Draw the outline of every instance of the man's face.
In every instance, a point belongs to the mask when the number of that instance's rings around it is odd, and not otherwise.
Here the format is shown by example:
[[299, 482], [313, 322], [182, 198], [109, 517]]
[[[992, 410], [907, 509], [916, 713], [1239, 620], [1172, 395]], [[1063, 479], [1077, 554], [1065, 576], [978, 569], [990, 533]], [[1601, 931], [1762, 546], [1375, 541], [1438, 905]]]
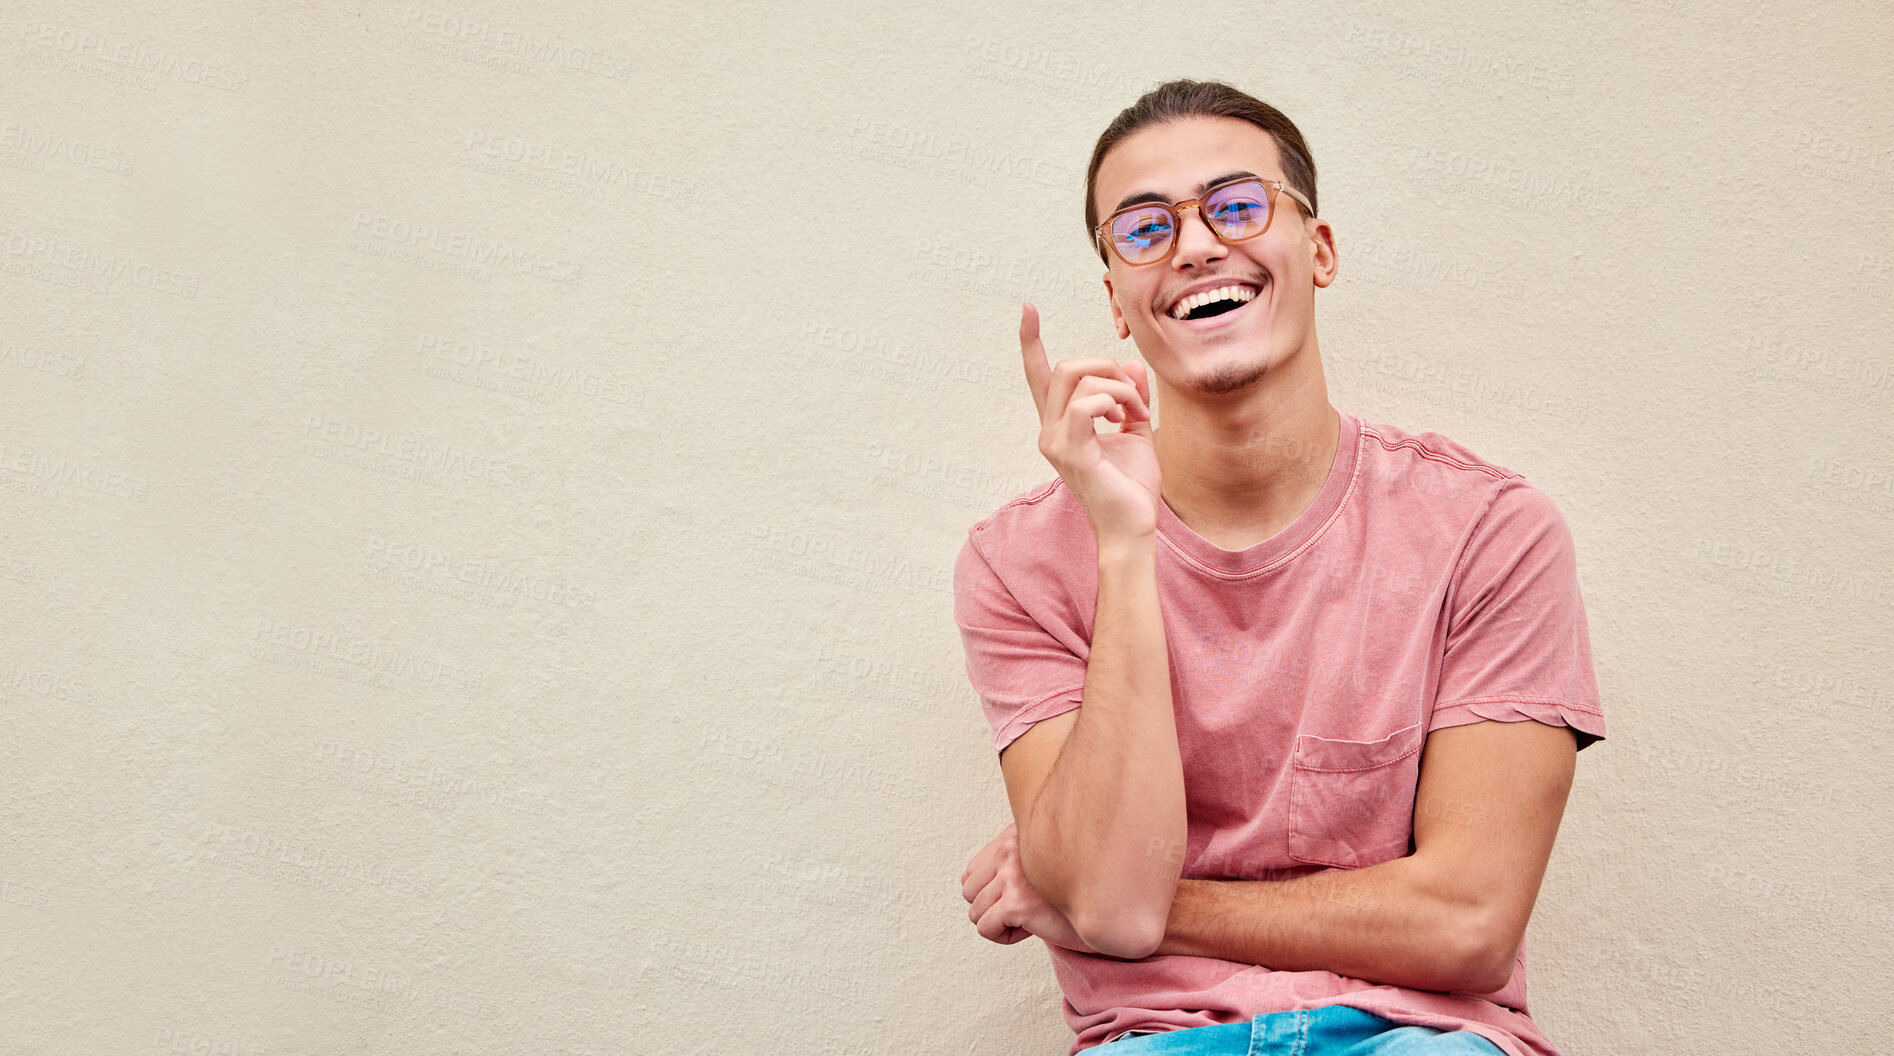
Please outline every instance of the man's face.
[[[1159, 263], [1132, 267], [1107, 249], [1108, 267], [1105, 280], [1119, 337], [1131, 336], [1159, 379], [1175, 387], [1208, 394], [1231, 392], [1244, 388], [1313, 343], [1314, 288], [1330, 285], [1336, 272], [1332, 233], [1325, 222], [1314, 220], [1287, 194], [1278, 194], [1272, 222], [1265, 234], [1230, 245], [1218, 240], [1194, 209], [1183, 212], [1172, 256]], [[1198, 197], [1202, 185], [1242, 171], [1278, 181], [1285, 177], [1274, 138], [1248, 121], [1222, 117], [1195, 117], [1142, 129], [1111, 148], [1099, 168], [1096, 188], [1098, 217], [1110, 217], [1125, 197], [1153, 191], [1172, 203]], [[1248, 286], [1255, 296], [1240, 307], [1209, 319], [1177, 320], [1169, 312], [1184, 295], [1229, 284]]]

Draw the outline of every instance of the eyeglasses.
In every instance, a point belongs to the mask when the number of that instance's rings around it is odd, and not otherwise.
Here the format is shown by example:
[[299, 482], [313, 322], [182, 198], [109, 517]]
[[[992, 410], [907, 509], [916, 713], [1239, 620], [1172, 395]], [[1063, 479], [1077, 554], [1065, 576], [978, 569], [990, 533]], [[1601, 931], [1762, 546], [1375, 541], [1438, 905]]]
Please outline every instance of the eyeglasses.
[[1118, 257], [1130, 266], [1143, 266], [1166, 261], [1175, 249], [1183, 209], [1196, 209], [1214, 235], [1227, 245], [1262, 235], [1272, 222], [1278, 193], [1285, 193], [1299, 203], [1307, 214], [1314, 215], [1308, 201], [1301, 193], [1279, 181], [1244, 176], [1208, 187], [1200, 198], [1173, 203], [1142, 203], [1120, 210], [1096, 227], [1095, 235], [1100, 244], [1109, 243]]

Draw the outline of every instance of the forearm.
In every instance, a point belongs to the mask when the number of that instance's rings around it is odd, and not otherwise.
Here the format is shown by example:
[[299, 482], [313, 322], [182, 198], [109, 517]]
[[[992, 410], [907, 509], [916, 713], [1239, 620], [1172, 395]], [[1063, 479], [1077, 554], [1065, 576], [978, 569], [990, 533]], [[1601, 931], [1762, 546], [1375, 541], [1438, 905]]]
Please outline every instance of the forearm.
[[1479, 909], [1430, 872], [1425, 863], [1409, 856], [1358, 869], [1328, 871], [1282, 881], [1181, 879], [1157, 953], [1215, 957], [1285, 971], [1324, 970], [1368, 981], [1427, 990], [1488, 992], [1505, 985], [1490, 957]]
[[1117, 956], [1137, 956], [1161, 935], [1181, 867], [1172, 855], [1151, 856], [1150, 847], [1181, 847], [1186, 835], [1184, 785], [1171, 694], [1167, 646], [1155, 579], [1156, 540], [1148, 535], [1129, 542], [1101, 540], [1095, 620], [1082, 706], [1027, 820], [1019, 825], [1021, 860], [1031, 884], [1052, 904], [1064, 912], [1087, 942]]

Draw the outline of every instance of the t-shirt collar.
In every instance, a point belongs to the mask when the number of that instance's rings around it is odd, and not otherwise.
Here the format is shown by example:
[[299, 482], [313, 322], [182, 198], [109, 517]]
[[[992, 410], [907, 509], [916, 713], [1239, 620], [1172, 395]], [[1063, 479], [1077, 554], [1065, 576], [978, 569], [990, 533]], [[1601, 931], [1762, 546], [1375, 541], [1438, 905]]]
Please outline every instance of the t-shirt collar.
[[1360, 419], [1348, 411], [1337, 408], [1339, 422], [1337, 448], [1322, 490], [1292, 524], [1271, 538], [1239, 551], [1227, 550], [1203, 538], [1176, 516], [1165, 501], [1159, 502], [1157, 529], [1160, 537], [1186, 562], [1213, 574], [1230, 578], [1261, 574], [1281, 565], [1307, 549], [1338, 515], [1354, 483], [1361, 436]]

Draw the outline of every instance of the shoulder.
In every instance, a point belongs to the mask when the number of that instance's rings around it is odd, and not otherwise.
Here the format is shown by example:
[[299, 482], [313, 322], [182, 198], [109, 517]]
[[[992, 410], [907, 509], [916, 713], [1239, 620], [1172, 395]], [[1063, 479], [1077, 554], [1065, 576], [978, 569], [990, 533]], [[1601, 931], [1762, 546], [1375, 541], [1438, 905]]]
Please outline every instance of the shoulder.
[[1405, 506], [1411, 523], [1426, 523], [1450, 537], [1473, 538], [1567, 535], [1564, 519], [1552, 497], [1519, 472], [1478, 453], [1464, 443], [1437, 432], [1410, 430], [1397, 425], [1361, 420], [1361, 486], [1380, 503]]
[[1502, 543], [1521, 550], [1530, 548], [1557, 552], [1569, 561], [1573, 545], [1570, 530], [1558, 506], [1551, 496], [1522, 476], [1515, 474], [1499, 482], [1483, 506], [1476, 531], [1476, 541], [1491, 546]]
[[1083, 517], [1083, 510], [1062, 479], [1055, 476], [1013, 496], [997, 509], [972, 525], [970, 532], [978, 533], [997, 527], [1022, 524], [1038, 524], [1060, 519], [1074, 512]]
[[1082, 506], [1060, 478], [1056, 477], [1020, 493], [970, 527], [961, 551], [960, 564], [964, 567], [977, 556], [1003, 580], [1058, 578], [1076, 568], [1086, 569], [1095, 558], [1095, 537]]
[[968, 528], [968, 543], [990, 558], [1009, 553], [1035, 551], [1044, 547], [1069, 545], [1074, 539], [1092, 540], [1090, 525], [1083, 508], [1061, 478], [1055, 477], [1016, 495], [996, 510]]
[[1409, 430], [1400, 426], [1360, 419], [1363, 457], [1382, 467], [1397, 467], [1408, 472], [1424, 472], [1475, 491], [1486, 492], [1497, 481], [1517, 475], [1514, 471], [1480, 455], [1464, 444], [1438, 432]]

